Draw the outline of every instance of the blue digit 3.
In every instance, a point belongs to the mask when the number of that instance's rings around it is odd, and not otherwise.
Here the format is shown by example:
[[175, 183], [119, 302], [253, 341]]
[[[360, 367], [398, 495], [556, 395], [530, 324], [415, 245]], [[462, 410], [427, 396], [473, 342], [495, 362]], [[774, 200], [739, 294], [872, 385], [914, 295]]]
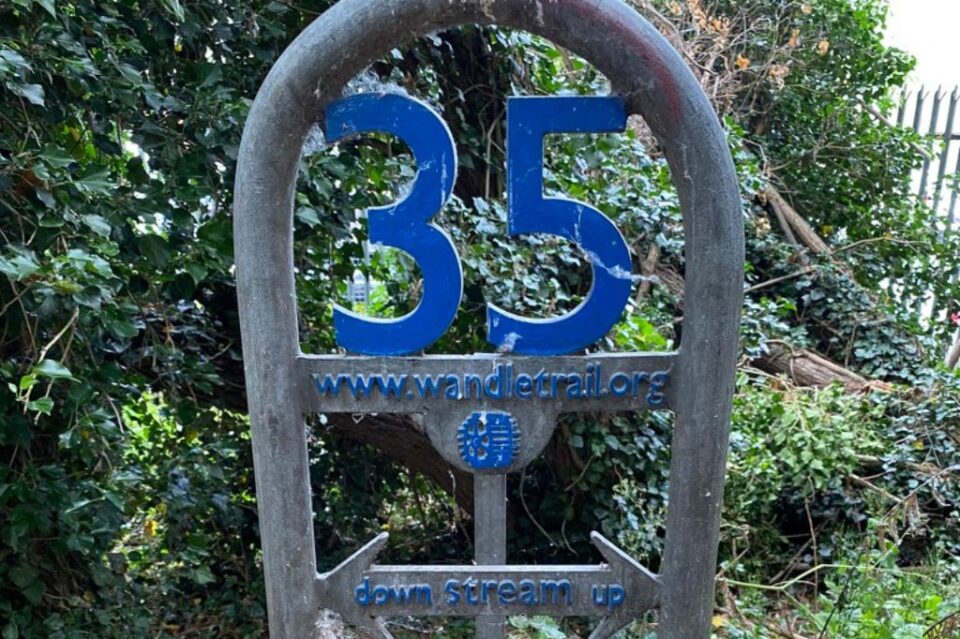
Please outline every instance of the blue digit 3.
[[507, 168], [508, 234], [546, 233], [559, 236], [576, 243], [584, 252], [592, 266], [593, 282], [587, 298], [571, 312], [559, 317], [544, 319], [523, 318], [490, 304], [487, 310], [488, 338], [499, 350], [532, 355], [552, 355], [569, 353], [588, 346], [602, 338], [619, 319], [629, 297], [632, 281], [629, 248], [616, 226], [599, 211], [583, 203], [562, 198], [546, 198], [543, 194], [543, 141], [547, 133], [598, 133], [623, 131], [627, 123], [624, 100], [614, 97], [510, 97], [507, 103]]
[[423, 289], [420, 304], [410, 313], [398, 319], [382, 319], [362, 316], [338, 305], [334, 306], [334, 327], [337, 344], [351, 352], [368, 355], [401, 355], [413, 353], [425, 348], [441, 337], [455, 317], [462, 296], [463, 280], [461, 266], [453, 241], [444, 231], [430, 222], [451, 197], [457, 169], [456, 151], [451, 133], [441, 118], [425, 104], [400, 94], [357, 94], [327, 106], [324, 131], [328, 142], [334, 143], [351, 136], [376, 132], [395, 135], [408, 145], [414, 156], [418, 172], [409, 195], [397, 204], [368, 210], [369, 241], [398, 248], [408, 253], [419, 264], [423, 278]]

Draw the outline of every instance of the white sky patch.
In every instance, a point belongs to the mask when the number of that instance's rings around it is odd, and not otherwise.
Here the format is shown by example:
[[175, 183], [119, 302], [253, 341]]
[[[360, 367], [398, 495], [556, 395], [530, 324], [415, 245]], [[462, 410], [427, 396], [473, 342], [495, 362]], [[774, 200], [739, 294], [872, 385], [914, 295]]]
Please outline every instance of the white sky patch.
[[[938, 132], [943, 130], [950, 93], [960, 82], [960, 0], [888, 0], [889, 8], [886, 43], [908, 52], [916, 58], [917, 64], [907, 81], [907, 89], [914, 92], [922, 86], [929, 92], [922, 120], [922, 132], [928, 130], [933, 94], [942, 85], [945, 96], [937, 126]], [[960, 172], [960, 163], [955, 159], [956, 151], [955, 145], [948, 154], [947, 163], [948, 173]], [[949, 191], [945, 190], [938, 209], [941, 215], [945, 217], [950, 199]], [[933, 301], [929, 299], [923, 304], [922, 315], [930, 322]], [[913, 118], [914, 93], [911, 98], [905, 121], [908, 127]], [[914, 177], [915, 189], [919, 190], [921, 172], [917, 171]], [[937, 166], [931, 166], [931, 175], [935, 175]], [[928, 194], [927, 199], [932, 205], [932, 197]]]
[[917, 59], [917, 65], [907, 84], [912, 87], [924, 85], [934, 90], [939, 84], [951, 89], [960, 82], [960, 0], [889, 0], [890, 10], [887, 33], [887, 42], [914, 55]]

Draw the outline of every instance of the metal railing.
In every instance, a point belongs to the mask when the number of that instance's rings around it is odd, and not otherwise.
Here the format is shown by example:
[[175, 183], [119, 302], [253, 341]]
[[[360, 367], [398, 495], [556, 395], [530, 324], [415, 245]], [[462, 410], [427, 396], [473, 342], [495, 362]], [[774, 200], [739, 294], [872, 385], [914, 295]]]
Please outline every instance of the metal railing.
[[911, 128], [923, 135], [939, 139], [941, 143], [939, 149], [935, 149], [934, 154], [926, 156], [915, 181], [916, 194], [942, 216], [942, 233], [950, 233], [954, 227], [960, 193], [957, 185], [960, 181], [960, 132], [954, 128], [960, 124], [957, 117], [960, 100], [960, 87], [956, 87], [948, 94], [941, 85], [933, 92], [924, 85], [915, 90], [907, 90], [901, 96], [896, 122], [898, 126]]

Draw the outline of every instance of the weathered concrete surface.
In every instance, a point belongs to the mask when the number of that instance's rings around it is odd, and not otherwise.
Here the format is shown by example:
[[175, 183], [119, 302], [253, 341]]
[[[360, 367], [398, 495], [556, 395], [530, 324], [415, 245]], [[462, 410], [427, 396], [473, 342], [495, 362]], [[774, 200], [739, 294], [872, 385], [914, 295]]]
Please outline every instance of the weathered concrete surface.
[[643, 116], [665, 149], [682, 203], [686, 244], [686, 300], [682, 342], [674, 369], [672, 397], [677, 416], [673, 445], [667, 539], [662, 571], [659, 637], [666, 639], [704, 639], [709, 636], [724, 469], [734, 378], [742, 284], [743, 244], [741, 214], [734, 169], [720, 124], [705, 95], [682, 59], [647, 21], [618, 0], [343, 0], [309, 26], [279, 59], [255, 99], [244, 133], [235, 181], [235, 244], [247, 388], [250, 404], [271, 636], [282, 639], [301, 639], [314, 633], [319, 603], [312, 585], [316, 576], [306, 443], [297, 378], [299, 351], [293, 269], [293, 199], [300, 152], [310, 126], [321, 119], [325, 104], [339, 97], [343, 86], [377, 57], [421, 34], [466, 23], [498, 24], [538, 33], [588, 59], [612, 81], [615, 91], [626, 97], [629, 110]]

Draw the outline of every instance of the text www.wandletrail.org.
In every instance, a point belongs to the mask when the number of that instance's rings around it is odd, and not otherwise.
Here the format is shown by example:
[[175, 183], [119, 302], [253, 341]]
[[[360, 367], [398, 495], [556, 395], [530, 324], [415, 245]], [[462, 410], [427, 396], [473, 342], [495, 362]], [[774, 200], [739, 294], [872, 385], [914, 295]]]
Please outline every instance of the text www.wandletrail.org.
[[604, 373], [601, 363], [589, 363], [583, 373], [557, 373], [542, 369], [536, 374], [514, 373], [512, 364], [499, 364], [490, 375], [441, 373], [429, 375], [387, 374], [312, 374], [314, 385], [319, 395], [334, 398], [348, 393], [355, 399], [362, 399], [376, 394], [388, 399], [502, 400], [506, 399], [549, 400], [563, 399], [580, 400], [609, 397], [645, 397], [646, 404], [653, 407], [665, 404], [664, 389], [669, 380], [669, 371], [652, 372], [640, 371]]

